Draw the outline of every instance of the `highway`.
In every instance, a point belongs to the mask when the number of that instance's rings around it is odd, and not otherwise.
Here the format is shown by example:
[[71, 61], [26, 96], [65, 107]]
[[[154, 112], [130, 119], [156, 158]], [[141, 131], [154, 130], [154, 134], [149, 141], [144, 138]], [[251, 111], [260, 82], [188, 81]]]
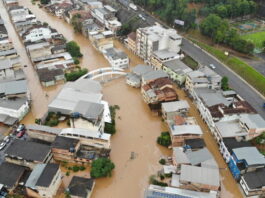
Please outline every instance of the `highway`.
[[215, 71], [220, 75], [223, 76], [227, 76], [229, 80], [229, 84], [232, 89], [233, 89], [241, 96], [252, 105], [261, 116], [265, 119], [265, 109], [262, 108], [262, 106], [265, 101], [262, 97], [247, 84], [243, 81], [235, 74], [228, 69], [225, 65], [217, 61], [201, 49], [186, 39], [183, 38], [182, 45], [182, 50], [187, 54], [197, 61], [202, 65], [205, 65], [214, 64], [216, 67]]

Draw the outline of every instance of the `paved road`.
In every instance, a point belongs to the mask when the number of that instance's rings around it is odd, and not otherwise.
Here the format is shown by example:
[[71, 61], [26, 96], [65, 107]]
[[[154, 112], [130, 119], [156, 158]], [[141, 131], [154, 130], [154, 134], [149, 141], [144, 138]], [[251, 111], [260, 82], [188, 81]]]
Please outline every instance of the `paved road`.
[[227, 76], [229, 79], [229, 83], [232, 88], [238, 93], [255, 108], [260, 115], [265, 119], [265, 111], [262, 107], [262, 105], [265, 101], [261, 96], [252, 89], [250, 88], [248, 84], [244, 83], [238, 76], [233, 73], [222, 64], [218, 62], [213, 58], [199, 48], [192, 44], [192, 43], [185, 39], [183, 39], [183, 43], [182, 50], [203, 65], [215, 64], [216, 68], [215, 70], [219, 75], [223, 76]]

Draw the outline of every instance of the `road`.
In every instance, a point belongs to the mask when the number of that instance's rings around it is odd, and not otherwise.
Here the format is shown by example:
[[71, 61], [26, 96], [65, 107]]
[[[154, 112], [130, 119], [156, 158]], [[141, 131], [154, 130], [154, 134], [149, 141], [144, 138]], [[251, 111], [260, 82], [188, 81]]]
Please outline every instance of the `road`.
[[223, 76], [227, 76], [229, 79], [229, 85], [241, 96], [252, 105], [261, 116], [265, 119], [265, 111], [262, 107], [262, 105], [265, 101], [262, 97], [247, 84], [243, 81], [235, 74], [229, 70], [226, 66], [220, 63], [210, 56], [208, 54], [198, 47], [194, 45], [189, 41], [188, 40], [183, 38], [182, 46], [182, 50], [187, 54], [200, 63], [200, 64], [205, 65], [214, 64], [216, 67], [215, 71], [220, 75]]

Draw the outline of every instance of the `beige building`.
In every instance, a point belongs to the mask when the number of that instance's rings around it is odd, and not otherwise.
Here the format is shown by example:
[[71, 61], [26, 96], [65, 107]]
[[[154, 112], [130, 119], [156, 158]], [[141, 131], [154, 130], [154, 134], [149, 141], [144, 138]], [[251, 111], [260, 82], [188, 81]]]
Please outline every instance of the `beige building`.
[[135, 32], [131, 32], [127, 37], [127, 39], [125, 39], [125, 43], [126, 47], [130, 50], [135, 54], [136, 54], [136, 34]]
[[94, 47], [101, 52], [102, 52], [106, 49], [115, 47], [114, 46], [113, 41], [113, 32], [111, 31], [106, 31], [102, 32], [89, 32], [89, 39]]

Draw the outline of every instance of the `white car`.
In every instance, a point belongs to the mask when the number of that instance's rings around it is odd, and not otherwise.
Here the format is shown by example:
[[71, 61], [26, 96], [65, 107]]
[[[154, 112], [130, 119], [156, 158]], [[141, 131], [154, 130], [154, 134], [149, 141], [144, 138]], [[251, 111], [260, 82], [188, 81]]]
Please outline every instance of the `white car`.
[[0, 150], [2, 150], [6, 145], [5, 141], [4, 143], [3, 141], [0, 145]]
[[9, 143], [10, 139], [9, 135], [8, 137], [7, 135], [3, 140], [4, 141], [2, 142]]
[[209, 67], [213, 69], [217, 68], [216, 67], [214, 64], [210, 64]]

